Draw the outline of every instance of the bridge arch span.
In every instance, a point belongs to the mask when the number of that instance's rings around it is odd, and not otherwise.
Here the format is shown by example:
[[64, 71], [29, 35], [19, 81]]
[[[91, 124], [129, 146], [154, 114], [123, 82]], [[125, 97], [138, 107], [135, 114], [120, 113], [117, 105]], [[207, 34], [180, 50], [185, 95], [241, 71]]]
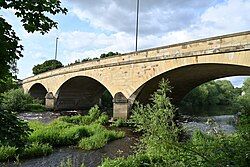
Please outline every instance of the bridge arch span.
[[32, 85], [28, 91], [29, 94], [36, 99], [40, 100], [40, 102], [41, 100], [44, 105], [45, 103], [45, 97], [47, 93], [48, 92], [46, 88], [43, 84], [39, 83], [36, 83]]
[[250, 68], [249, 66], [230, 64], [208, 63], [201, 63], [203, 64], [198, 64], [186, 65], [175, 68], [171, 70], [166, 71], [156, 76], [150, 78], [138, 88], [130, 96], [128, 100], [131, 108], [135, 100], [145, 104], [149, 102], [150, 96], [154, 92], [158, 89], [158, 84], [162, 78], [168, 79], [172, 88], [172, 92], [170, 96], [173, 100], [174, 104], [180, 102], [184, 97], [187, 94], [193, 89], [198, 86], [209, 81], [225, 77], [236, 76], [250, 76]]
[[101, 82], [91, 77], [80, 75], [79, 76], [75, 76], [70, 78], [61, 84], [55, 94], [55, 109], [58, 110], [86, 110], [97, 104], [97, 105], [101, 104], [100, 98], [101, 98], [105, 90], [109, 91]]

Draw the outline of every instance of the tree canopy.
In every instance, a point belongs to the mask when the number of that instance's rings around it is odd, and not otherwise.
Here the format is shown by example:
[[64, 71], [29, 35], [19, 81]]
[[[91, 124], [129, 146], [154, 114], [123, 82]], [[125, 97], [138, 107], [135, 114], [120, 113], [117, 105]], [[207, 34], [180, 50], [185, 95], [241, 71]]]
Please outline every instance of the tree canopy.
[[[48, 14], [54, 15], [60, 13], [66, 14], [67, 10], [66, 8], [61, 7], [61, 1], [57, 0], [21, 0], [17, 1], [9, 0], [0, 0], [0, 10], [5, 9], [9, 9], [13, 10], [16, 16], [20, 18], [23, 26], [26, 31], [32, 33], [36, 31], [44, 34], [54, 27], [56, 28], [58, 23], [49, 18]], [[11, 25], [0, 15], [0, 54], [1, 52], [0, 67], [1, 67], [0, 72], [1, 79], [4, 79], [11, 74], [16, 72], [16, 61], [23, 56], [22, 53], [23, 47], [20, 43], [20, 38], [16, 34]]]
[[[17, 17], [21, 18], [21, 22], [25, 30], [32, 33], [36, 31], [44, 34], [54, 27], [56, 28], [58, 23], [54, 21], [48, 17], [49, 14], [54, 15], [60, 13], [66, 14], [67, 10], [66, 8], [61, 7], [61, 1], [59, 0], [0, 0], [0, 10], [6, 9], [7, 10], [12, 10]], [[0, 91], [2, 92], [8, 84], [13, 82], [13, 74], [15, 75], [17, 71], [16, 65], [16, 61], [22, 57], [23, 57], [22, 53], [23, 47], [20, 43], [20, 38], [16, 34], [12, 27], [5, 19], [1, 14], [0, 17], [0, 68]], [[23, 139], [26, 138], [31, 130], [29, 128], [27, 122], [24, 122], [17, 117], [12, 111], [7, 111], [1, 107], [1, 98], [0, 101], [0, 125], [1, 123], [0, 132], [0, 145], [6, 145], [10, 144], [23, 146]]]
[[32, 70], [34, 75], [35, 75], [48, 71], [62, 67], [63, 67], [62, 63], [60, 61], [54, 60], [48, 60], [44, 62], [45, 63], [39, 64], [34, 66]]
[[233, 103], [235, 98], [236, 98], [240, 95], [241, 91], [233, 87], [232, 83], [230, 81], [226, 80], [219, 80], [217, 81], [211, 81], [202, 85], [201, 85], [194, 89], [189, 93], [185, 96], [182, 102], [183, 105], [204, 106], [205, 105], [229, 105]]

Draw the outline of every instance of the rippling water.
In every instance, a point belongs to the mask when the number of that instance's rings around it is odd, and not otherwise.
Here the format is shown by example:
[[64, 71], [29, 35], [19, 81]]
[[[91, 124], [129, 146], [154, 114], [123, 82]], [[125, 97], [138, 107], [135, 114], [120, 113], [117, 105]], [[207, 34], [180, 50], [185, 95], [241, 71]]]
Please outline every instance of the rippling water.
[[26, 160], [20, 163], [21, 164], [9, 163], [2, 166], [15, 167], [56, 167], [60, 166], [60, 163], [68, 158], [71, 158], [73, 162], [73, 167], [77, 167], [84, 163], [85, 167], [95, 167], [101, 164], [102, 160], [107, 157], [112, 158], [124, 156], [125, 157], [132, 154], [133, 150], [132, 145], [133, 147], [137, 140], [137, 136], [133, 134], [130, 130], [126, 129], [122, 129], [126, 131], [126, 137], [122, 139], [121, 139], [111, 142], [104, 147], [98, 150], [86, 151], [73, 147], [67, 147], [56, 149], [54, 151], [51, 155], [39, 158], [29, 159], [31, 160]]
[[[95, 167], [101, 164], [102, 160], [107, 157], [112, 158], [131, 155], [133, 152], [132, 146], [134, 146], [139, 137], [132, 132], [132, 131], [126, 128], [121, 129], [126, 131], [126, 137], [115, 141], [111, 142], [104, 147], [98, 150], [86, 151], [79, 149], [75, 147], [67, 147], [55, 149], [51, 155], [43, 157], [26, 160], [18, 164], [12, 162], [4, 165], [0, 163], [0, 166], [17, 167], [58, 167], [62, 161], [68, 158], [72, 159], [74, 167], [77, 167], [83, 164], [88, 167]], [[235, 132], [235, 116], [231, 115], [223, 115], [221, 116], [194, 117], [192, 117], [192, 121], [183, 124], [188, 131], [192, 133], [195, 129], [199, 129], [204, 132], [218, 132], [231, 133]], [[38, 120], [42, 122], [46, 123], [50, 122], [61, 115], [58, 113], [47, 112], [43, 113], [23, 113], [18, 116], [25, 120]]]
[[183, 123], [184, 127], [191, 133], [198, 129], [199, 130], [203, 131], [201, 132], [212, 133], [218, 133], [220, 132], [228, 134], [233, 133], [236, 131], [235, 126], [236, 121], [236, 117], [233, 115], [223, 115], [221, 116], [200, 117], [197, 117], [193, 118], [193, 121], [185, 123]]

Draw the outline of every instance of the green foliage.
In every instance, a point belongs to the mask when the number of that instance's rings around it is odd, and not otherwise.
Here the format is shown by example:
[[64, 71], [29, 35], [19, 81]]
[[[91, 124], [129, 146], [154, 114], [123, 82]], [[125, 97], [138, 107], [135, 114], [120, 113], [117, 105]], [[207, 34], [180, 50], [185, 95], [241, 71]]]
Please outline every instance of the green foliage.
[[122, 127], [127, 125], [127, 121], [125, 119], [119, 118], [118, 119], [114, 121], [111, 125], [113, 127]]
[[[0, 81], [1, 83], [8, 82], [9, 78], [13, 76], [12, 75], [11, 73], [15, 73], [17, 72], [16, 65], [16, 60], [17, 60], [24, 55], [21, 54], [22, 49], [23, 51], [23, 46], [21, 45], [19, 45], [20, 38], [16, 36], [16, 34], [12, 28], [12, 26], [6, 22], [6, 20], [0, 16], [0, 51], [1, 55], [0, 66]], [[2, 7], [2, 3], [0, 3], [0, 8]]]
[[[81, 61], [80, 59], [76, 60], [74, 61], [76, 62], [68, 64], [68, 66], [78, 64], [82, 62], [85, 62], [94, 60], [98, 60], [99, 58], [96, 57], [92, 58], [87, 57], [87, 58], [82, 59]], [[115, 52], [108, 52], [106, 55], [105, 53], [101, 54], [100, 58], [104, 58], [116, 55], [120, 55], [121, 54], [117, 52], [113, 53]]]
[[[17, 17], [19, 17], [22, 24], [25, 30], [29, 32], [33, 32], [37, 31], [43, 34], [47, 32], [54, 27], [57, 27], [57, 22], [55, 22], [48, 17], [48, 13], [54, 15], [60, 13], [66, 14], [67, 9], [61, 7], [61, 1], [42, 0], [36, 1], [23, 0], [17, 1], [9, 0], [0, 1], [0, 9], [4, 8], [5, 9], [12, 9]], [[12, 27], [4, 18], [0, 16], [0, 51], [1, 55], [0, 66], [0, 82], [5, 82], [7, 77], [12, 76], [11, 73], [16, 73], [17, 69], [16, 68], [16, 61], [23, 56], [21, 52], [23, 50], [23, 46], [19, 44], [20, 38], [16, 34]]]
[[17, 89], [18, 87], [17, 83], [12, 76], [8, 76], [8, 78], [6, 75], [5, 79], [1, 79], [0, 77], [0, 93], [2, 93], [9, 90], [13, 89]]
[[133, 111], [132, 120], [136, 125], [136, 129], [143, 132], [143, 136], [140, 140], [138, 151], [133, 155], [126, 158], [118, 158], [113, 160], [109, 159], [105, 159], [101, 167], [129, 167], [132, 163], [134, 167], [149, 166], [165, 166], [174, 167], [199, 166], [203, 167], [220, 166], [222, 167], [227, 166], [248, 166], [249, 162], [250, 144], [249, 130], [250, 120], [250, 116], [245, 114], [241, 115], [240, 118], [239, 130], [237, 133], [230, 135], [220, 134], [208, 135], [198, 131], [193, 135], [191, 139], [187, 139], [184, 141], [178, 140], [180, 129], [174, 122], [174, 117], [175, 109], [171, 104], [168, 97], [166, 97], [166, 93], [169, 89], [165, 81], [160, 82], [160, 88], [153, 96], [153, 100], [152, 104], [148, 104], [147, 106], [137, 105], [136, 109]]
[[26, 147], [21, 149], [16, 148], [18, 147], [4, 146], [0, 146], [0, 161], [14, 160], [17, 157], [23, 159], [32, 158], [41, 156], [45, 156], [51, 154], [53, 150], [51, 146], [47, 144], [32, 143], [31, 145], [26, 145]]
[[194, 89], [183, 98], [182, 105], [185, 106], [198, 106], [217, 105], [232, 105], [237, 97], [238, 97], [240, 93], [240, 89], [234, 88], [230, 81], [226, 80], [219, 80], [217, 81], [211, 81], [206, 83], [199, 86]]
[[3, 109], [14, 112], [38, 112], [45, 111], [45, 107], [42, 105], [36, 100], [34, 100], [32, 96], [28, 94], [25, 94], [22, 89], [12, 89], [2, 94], [2, 105]]
[[86, 138], [82, 138], [79, 143], [79, 147], [85, 150], [89, 150], [101, 148], [106, 145], [109, 141], [112, 141], [117, 139], [122, 138], [126, 135], [125, 134], [124, 132], [118, 132], [105, 129], [104, 127], [98, 124], [94, 124], [90, 126], [88, 126], [86, 127], [88, 132], [90, 135], [90, 137]]
[[113, 106], [113, 100], [112, 102], [113, 98], [111, 94], [110, 94], [108, 90], [105, 90], [101, 98], [102, 107], [107, 109], [111, 109]]
[[70, 123], [77, 124], [88, 125], [94, 122], [96, 123], [103, 124], [103, 125], [107, 123], [108, 121], [108, 116], [105, 114], [100, 112], [99, 108], [96, 104], [95, 106], [91, 108], [88, 114], [89, 115], [84, 116], [80, 116], [80, 115], [68, 117], [69, 116], [60, 117], [59, 120]]
[[103, 53], [104, 54], [101, 54], [100, 58], [104, 58], [116, 55], [117, 55], [121, 54], [117, 52], [113, 53], [115, 52], [108, 52], [107, 54]]
[[44, 63], [36, 65], [37, 66], [34, 66], [32, 70], [34, 75], [35, 75], [45, 72], [55, 69], [63, 67], [62, 63], [60, 61], [56, 60], [48, 60], [44, 62]]
[[169, 93], [170, 89], [167, 81], [163, 80], [159, 83], [159, 88], [152, 96], [152, 103], [145, 106], [137, 104], [135, 108], [132, 112], [131, 121], [136, 124], [136, 131], [142, 131], [143, 135], [141, 139], [141, 149], [145, 149], [151, 152], [157, 152], [162, 149], [164, 149], [159, 146], [168, 147], [172, 147], [174, 142], [179, 140], [178, 137], [180, 132], [174, 120], [176, 110], [174, 106], [170, 102], [170, 98], [166, 95]]
[[20, 158], [24, 159], [27, 158], [32, 158], [36, 157], [45, 156], [51, 154], [53, 150], [52, 148], [53, 147], [48, 144], [41, 144], [37, 143], [33, 143], [30, 145], [26, 146], [22, 153], [20, 154]]
[[57, 120], [47, 125], [39, 122], [32, 122], [29, 124], [32, 129], [34, 129], [34, 130], [31, 134], [28, 139], [30, 142], [47, 143], [48, 143], [53, 146], [63, 146], [74, 145], [83, 137], [89, 136], [86, 130], [86, 128], [82, 125], [75, 125]]
[[[64, 160], [60, 162], [60, 166], [58, 167], [74, 167], [75, 166], [71, 158], [67, 157], [69, 158], [63, 159]], [[83, 165], [82, 163], [80, 167], [85, 167], [84, 163]]]
[[91, 108], [88, 115], [84, 116], [61, 117], [55, 120], [49, 124], [45, 124], [38, 122], [29, 122], [30, 127], [34, 130], [29, 137], [29, 142], [48, 143], [53, 146], [60, 146], [77, 145], [83, 149], [94, 149], [99, 148], [104, 146], [107, 142], [112, 141], [118, 138], [124, 137], [124, 132], [117, 132], [108, 130], [101, 124], [106, 124], [108, 120], [107, 115], [101, 113], [97, 106]]
[[15, 157], [17, 149], [16, 147], [6, 146], [0, 146], [0, 161], [6, 161], [12, 159], [14, 158], [12, 157]]
[[27, 140], [28, 136], [31, 131], [27, 123], [17, 117], [13, 112], [5, 110], [2, 110], [0, 107], [0, 135], [0, 145], [5, 145], [14, 146], [23, 147]]

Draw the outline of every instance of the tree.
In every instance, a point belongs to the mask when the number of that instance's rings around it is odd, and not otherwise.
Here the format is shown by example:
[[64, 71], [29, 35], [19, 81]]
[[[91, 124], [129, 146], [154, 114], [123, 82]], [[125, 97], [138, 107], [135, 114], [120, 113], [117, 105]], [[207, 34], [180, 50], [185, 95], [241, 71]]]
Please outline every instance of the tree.
[[45, 61], [43, 64], [39, 64], [35, 66], [34, 66], [32, 70], [34, 75], [35, 75], [48, 71], [62, 67], [63, 67], [62, 63], [60, 61], [54, 60], [49, 60]]
[[3, 110], [0, 105], [0, 135], [0, 146], [2, 145], [6, 145], [22, 147], [24, 146], [27, 138], [31, 130], [29, 127], [27, 122], [25, 122], [17, 117], [12, 111]]
[[[54, 15], [60, 13], [67, 14], [67, 9], [61, 7], [61, 2], [58, 0], [20, 0], [16, 1], [12, 0], [0, 0], [0, 10], [5, 9], [12, 9], [17, 17], [21, 18], [22, 25], [26, 31], [32, 33], [36, 31], [44, 34], [54, 27], [57, 28], [57, 23], [49, 18], [48, 14]], [[16, 34], [11, 25], [0, 15], [0, 52], [1, 56], [0, 63], [0, 84], [1, 88], [4, 83], [14, 74], [15, 75], [17, 71], [16, 66], [16, 61], [22, 57], [22, 53], [23, 47], [20, 43], [20, 38]], [[8, 144], [21, 145], [23, 140], [28, 134], [30, 130], [27, 124], [16, 117], [16, 115], [9, 111], [4, 110], [0, 108], [0, 144]]]
[[[0, 0], [0, 9], [12, 9], [15, 11], [15, 15], [21, 19], [22, 24], [26, 31], [34, 33], [33, 32], [37, 31], [43, 34], [47, 33], [51, 29], [57, 26], [58, 23], [50, 19], [46, 14], [50, 14], [54, 15], [60, 13], [66, 14], [67, 9], [61, 7], [61, 2], [58, 0], [32, 0], [34, 1], [26, 0], [21, 0], [17, 1], [9, 0]], [[23, 56], [22, 54], [23, 46], [19, 44], [20, 38], [16, 34], [11, 25], [0, 15], [0, 54], [1, 52], [0, 67], [1, 67], [0, 72], [1, 79], [5, 80], [4, 79], [11, 74], [16, 72], [16, 61]]]
[[245, 79], [245, 80], [243, 84], [242, 89], [245, 93], [245, 94], [249, 94], [250, 96], [250, 78], [249, 78]]
[[109, 56], [119, 55], [121, 53], [115, 52], [116, 53], [112, 52], [108, 52], [107, 54], [103, 53], [104, 54], [101, 54], [100, 58], [111, 57]]

